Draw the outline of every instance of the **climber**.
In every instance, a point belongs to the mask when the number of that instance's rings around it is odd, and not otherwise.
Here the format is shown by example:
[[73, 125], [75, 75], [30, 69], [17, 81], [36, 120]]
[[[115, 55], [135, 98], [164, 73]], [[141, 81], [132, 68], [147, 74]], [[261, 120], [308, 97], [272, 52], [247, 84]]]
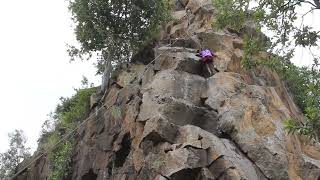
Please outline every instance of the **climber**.
[[201, 57], [201, 63], [203, 68], [203, 72], [205, 77], [209, 77], [215, 74], [215, 73], [219, 71], [214, 67], [214, 63], [213, 61], [214, 57], [217, 57], [213, 51], [206, 49], [202, 50], [202, 49], [197, 51], [197, 56], [200, 57]]

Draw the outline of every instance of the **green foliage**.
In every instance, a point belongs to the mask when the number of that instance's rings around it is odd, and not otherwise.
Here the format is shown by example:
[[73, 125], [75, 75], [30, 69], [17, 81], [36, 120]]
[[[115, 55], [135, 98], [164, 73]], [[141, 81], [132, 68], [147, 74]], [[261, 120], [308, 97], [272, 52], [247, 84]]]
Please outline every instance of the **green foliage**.
[[258, 65], [260, 65], [266, 62], [270, 63], [272, 61], [262, 61], [262, 62], [258, 59], [256, 58], [259, 58], [259, 53], [262, 52], [266, 52], [271, 45], [269, 39], [263, 36], [264, 35], [258, 36], [254, 36], [244, 35], [244, 42], [243, 40], [244, 45], [243, 52], [243, 56], [241, 62], [242, 67], [248, 70], [255, 68]]
[[83, 58], [83, 54], [88, 54], [90, 58], [92, 52], [100, 52], [106, 51], [111, 53], [113, 62], [129, 61], [132, 55], [153, 36], [161, 22], [166, 21], [169, 17], [169, 6], [168, 1], [164, 0], [108, 0], [110, 1], [102, 0], [91, 1], [87, 0], [70, 0], [69, 8], [72, 13], [72, 17], [76, 25], [75, 30], [76, 37], [82, 46], [80, 48], [70, 47], [68, 51], [72, 58]]
[[219, 29], [221, 29], [227, 27], [234, 29], [239, 31], [243, 26], [246, 20], [248, 20], [247, 15], [248, 10], [249, 0], [242, 0], [238, 1], [232, 0], [213, 0], [214, 5], [216, 9], [218, 12], [215, 17], [215, 22], [214, 20], [213, 26]]
[[320, 134], [320, 73], [319, 69], [315, 65], [313, 68], [303, 67], [298, 67], [294, 65], [287, 59], [282, 58], [278, 57], [273, 57], [272, 59], [264, 60], [259, 63], [259, 65], [265, 65], [278, 72], [285, 82], [288, 89], [291, 93], [295, 102], [304, 114], [305, 118], [303, 122], [300, 122], [294, 119], [290, 119], [285, 122], [285, 128], [291, 133], [297, 132], [298, 133], [306, 136], [319, 142]]
[[245, 36], [244, 40], [244, 44], [243, 55], [241, 63], [242, 67], [243, 67], [246, 69], [251, 69], [255, 67], [256, 67], [256, 63], [253, 59], [253, 56], [258, 53], [258, 52], [262, 50], [262, 49], [261, 45], [257, 39], [258, 38], [248, 37], [250, 36]]
[[[42, 149], [46, 149], [53, 148], [64, 136], [75, 128], [77, 124], [82, 121], [88, 116], [90, 103], [90, 98], [91, 94], [95, 92], [96, 88], [85, 88], [81, 89], [76, 89], [76, 94], [69, 98], [60, 98], [60, 103], [58, 104], [54, 113], [50, 114], [50, 119], [46, 121], [43, 127], [42, 133], [41, 137], [39, 141]], [[70, 169], [68, 168], [71, 162], [71, 157], [74, 144], [74, 140], [72, 137], [67, 139], [60, 144], [49, 154], [50, 166], [51, 171], [50, 178], [52, 180], [58, 180], [66, 178], [70, 173]], [[87, 79], [83, 77], [82, 83], [83, 87], [87, 87], [89, 83]]]
[[9, 180], [10, 177], [14, 175], [15, 172], [18, 165], [25, 159], [29, 158], [30, 156], [30, 148], [29, 148], [25, 146], [26, 142], [26, 138], [22, 130], [15, 130], [15, 131], [9, 134], [9, 149], [5, 152], [0, 154], [0, 179], [3, 180]]
[[[227, 27], [239, 31], [249, 23], [254, 24], [257, 32], [263, 29], [268, 32], [270, 40], [273, 44], [269, 47], [269, 51], [285, 57], [288, 53], [297, 46], [310, 47], [317, 47], [320, 37], [320, 32], [305, 24], [304, 21], [305, 16], [315, 10], [319, 10], [320, 8], [318, 4], [314, 3], [310, 10], [303, 14], [296, 13], [299, 11], [304, 11], [306, 3], [310, 5], [310, 2], [297, 0], [276, 0], [278, 1], [262, 0], [255, 1], [253, 0], [213, 0], [217, 11], [214, 23], [214, 27], [221, 29]], [[249, 31], [244, 33], [250, 33]]]
[[306, 26], [300, 31], [295, 32], [294, 36], [295, 38], [295, 43], [304, 47], [311, 46], [317, 46], [317, 42], [320, 38], [320, 31], [312, 31], [313, 28], [308, 26]]
[[229, 28], [238, 31], [245, 27], [246, 24], [253, 23], [257, 30], [258, 31], [260, 30], [260, 26], [259, 26], [261, 21], [264, 17], [265, 13], [264, 9], [259, 8], [251, 9], [249, 8], [252, 1], [250, 0], [213, 0], [214, 5], [217, 12], [215, 16], [215, 19], [213, 23], [213, 27], [218, 29]]
[[[314, 0], [313, 3], [309, 1], [291, 0], [279, 0], [275, 1], [267, 0], [259, 0], [254, 2], [253, 0], [213, 0], [217, 11], [216, 19], [213, 25], [218, 28], [230, 28], [239, 32], [244, 28], [247, 22], [253, 22], [256, 27], [256, 33], [249, 32], [245, 32], [244, 45], [244, 55], [241, 63], [244, 68], [251, 69], [259, 65], [265, 65], [278, 72], [285, 81], [287, 87], [293, 96], [296, 103], [305, 115], [305, 121], [301, 122], [291, 119], [285, 122], [286, 129], [290, 132], [297, 132], [319, 141], [320, 135], [320, 88], [319, 86], [320, 76], [318, 64], [319, 57], [315, 56], [310, 49], [317, 46], [320, 38], [320, 31], [316, 31], [311, 27], [304, 25], [304, 17], [309, 13], [320, 8], [320, 0]], [[314, 57], [314, 64], [312, 68], [304, 67], [300, 68], [293, 65], [290, 61], [293, 55], [296, 46], [309, 47], [311, 53]], [[255, 55], [262, 50], [267, 51], [271, 54], [276, 54], [278, 55], [267, 60], [253, 60]], [[267, 30], [270, 35], [270, 41], [265, 41], [259, 36], [261, 29]], [[303, 14], [297, 14], [298, 10], [303, 10], [305, 4], [311, 5], [311, 9]]]
[[56, 149], [51, 153], [50, 152], [49, 157], [51, 168], [50, 180], [60, 180], [68, 176], [70, 172], [71, 154], [72, 154], [73, 144], [72, 140], [68, 140], [65, 142]]
[[303, 112], [305, 116], [305, 120], [302, 122], [298, 122], [292, 119], [287, 121], [286, 128], [289, 129], [289, 132], [297, 132], [306, 136], [314, 140], [319, 141], [320, 135], [320, 73], [319, 69], [312, 69], [304, 67], [302, 68], [294, 67], [290, 67], [290, 69], [285, 73], [285, 77], [287, 82], [287, 86], [288, 86], [297, 104]]
[[90, 100], [89, 102], [90, 96], [91, 94], [95, 92], [95, 88], [90, 88], [86, 89], [82, 89], [76, 90], [76, 93], [73, 97], [69, 98], [60, 98], [61, 103], [57, 106], [56, 111], [55, 113], [56, 117], [59, 121], [58, 127], [64, 129], [64, 128], [68, 129], [72, 128], [79, 122], [85, 118], [85, 117], [89, 112]]
[[[305, 14], [296, 13], [304, 9], [310, 9], [305, 5], [310, 5], [308, 1], [292, 0], [279, 0], [275, 1], [265, 0], [259, 0], [258, 3], [259, 4], [257, 8], [261, 8], [265, 9], [265, 17], [262, 22], [268, 30], [274, 32], [273, 38], [275, 43], [281, 43], [285, 47], [290, 46], [290, 42], [288, 45], [288, 42], [292, 40], [292, 36], [296, 46], [300, 45], [305, 47], [306, 46], [317, 46], [316, 42], [319, 40], [319, 31], [314, 31], [309, 27], [304, 25], [304, 18], [306, 15], [314, 10], [319, 9], [320, 7], [315, 8], [311, 7], [312, 8], [304, 13]], [[283, 48], [282, 46], [278, 48]]]

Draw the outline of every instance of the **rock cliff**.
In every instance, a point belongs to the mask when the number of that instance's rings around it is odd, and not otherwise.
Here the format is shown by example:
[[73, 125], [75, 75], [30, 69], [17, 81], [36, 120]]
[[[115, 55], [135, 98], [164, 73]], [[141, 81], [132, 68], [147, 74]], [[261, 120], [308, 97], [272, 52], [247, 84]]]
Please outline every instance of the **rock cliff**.
[[[301, 119], [301, 114], [278, 75], [270, 70], [262, 67], [249, 71], [242, 69], [240, 63], [243, 52], [243, 43], [240, 36], [224, 31], [214, 32], [211, 27], [214, 12], [214, 8], [210, 0], [180, 0], [176, 2], [173, 21], [163, 25], [162, 38], [151, 57], [136, 58], [136, 62], [121, 65], [103, 100], [106, 108], [96, 111], [99, 106], [92, 109], [93, 118], [76, 132], [76, 143], [72, 159], [72, 173], [69, 178], [75, 180], [198, 180], [233, 179], [261, 180], [268, 179], [290, 179], [295, 180], [320, 179], [320, 154], [319, 147], [307, 143], [295, 135], [288, 135], [284, 130], [283, 121], [291, 117]], [[208, 78], [203, 77], [199, 58], [195, 56], [196, 50], [201, 47], [209, 48], [217, 52], [215, 64], [219, 72]], [[46, 180], [51, 168], [46, 155], [18, 177], [19, 180]], [[148, 64], [152, 59], [160, 55], [154, 62]], [[268, 56], [262, 52], [259, 56]]]

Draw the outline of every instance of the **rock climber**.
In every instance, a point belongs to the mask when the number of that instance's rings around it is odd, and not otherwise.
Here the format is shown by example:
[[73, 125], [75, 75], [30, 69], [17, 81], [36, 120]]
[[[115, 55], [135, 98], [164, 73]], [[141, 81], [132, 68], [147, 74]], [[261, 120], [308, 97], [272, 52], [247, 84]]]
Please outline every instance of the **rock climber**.
[[201, 63], [203, 68], [203, 72], [205, 77], [209, 77], [213, 75], [217, 72], [218, 72], [216, 68], [214, 67], [214, 63], [213, 61], [214, 57], [217, 57], [214, 52], [208, 49], [202, 49], [197, 51], [197, 56], [200, 57], [201, 57]]

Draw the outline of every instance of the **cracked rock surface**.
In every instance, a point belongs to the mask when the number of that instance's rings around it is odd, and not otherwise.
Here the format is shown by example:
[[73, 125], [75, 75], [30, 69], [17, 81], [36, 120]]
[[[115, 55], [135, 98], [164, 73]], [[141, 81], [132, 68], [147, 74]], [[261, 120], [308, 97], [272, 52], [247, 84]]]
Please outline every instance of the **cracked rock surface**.
[[[295, 135], [288, 135], [284, 130], [283, 121], [291, 117], [302, 118], [300, 111], [296, 106], [278, 75], [267, 68], [260, 68], [250, 71], [242, 70], [240, 63], [242, 56], [243, 43], [241, 37], [224, 31], [214, 32], [211, 28], [214, 8], [210, 0], [178, 0], [176, 4], [177, 8], [173, 15], [178, 19], [186, 14], [186, 9], [190, 9], [192, 13], [187, 19], [182, 19], [179, 23], [174, 21], [168, 23], [163, 30], [163, 39], [154, 50], [156, 55], [162, 55], [147, 67], [144, 60], [121, 66], [119, 72], [110, 87], [104, 101], [107, 109], [97, 112], [93, 109], [94, 117], [84, 126], [79, 129], [76, 135], [76, 144], [72, 158], [72, 180], [213, 180], [220, 179], [229, 180], [263, 180], [267, 179], [318, 180], [320, 175], [320, 152], [319, 146], [307, 142]], [[208, 78], [203, 77], [199, 58], [195, 56], [199, 43], [215, 51], [218, 56], [214, 62], [219, 72]], [[22, 180], [45, 180], [51, 172], [47, 157], [43, 157], [17, 179]], [[166, 37], [181, 38], [171, 47], [166, 45]], [[186, 33], [190, 33], [189, 38], [182, 35]], [[261, 53], [259, 57], [266, 57], [265, 53]]]

